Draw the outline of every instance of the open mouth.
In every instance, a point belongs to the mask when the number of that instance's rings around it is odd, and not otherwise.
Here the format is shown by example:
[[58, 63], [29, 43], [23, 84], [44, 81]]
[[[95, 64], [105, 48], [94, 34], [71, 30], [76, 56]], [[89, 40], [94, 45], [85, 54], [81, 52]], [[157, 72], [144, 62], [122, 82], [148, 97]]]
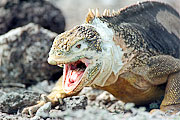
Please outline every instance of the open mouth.
[[85, 71], [89, 64], [88, 59], [84, 58], [82, 59], [81, 59], [77, 61], [72, 63], [64, 64], [63, 80], [63, 88], [66, 93], [69, 93], [73, 91], [79, 84], [81, 80], [83, 75], [84, 75]]

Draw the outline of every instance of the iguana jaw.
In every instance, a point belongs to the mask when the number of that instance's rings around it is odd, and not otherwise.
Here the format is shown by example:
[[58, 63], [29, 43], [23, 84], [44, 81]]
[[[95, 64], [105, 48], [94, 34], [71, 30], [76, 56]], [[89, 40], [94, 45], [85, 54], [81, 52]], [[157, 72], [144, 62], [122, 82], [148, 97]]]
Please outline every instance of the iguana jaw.
[[75, 92], [75, 91], [79, 85], [80, 85], [83, 80], [83, 78], [86, 78], [87, 73], [88, 69], [88, 65], [90, 64], [88, 59], [84, 58], [83, 59], [79, 59], [78, 61], [66, 64], [64, 64], [63, 79], [63, 89], [67, 94], [70, 93]]
[[[61, 67], [62, 67], [63, 64], [63, 68], [64, 66], [63, 73], [63, 80], [62, 87], [65, 93], [69, 94], [71, 93], [75, 93], [79, 91], [84, 87], [89, 85], [94, 81], [95, 77], [99, 72], [100, 68], [99, 69], [99, 65], [96, 61], [96, 59], [92, 58], [93, 59], [87, 58], [81, 58], [75, 61], [75, 60], [68, 58], [56, 59], [52, 57], [49, 57], [48, 59], [48, 63], [53, 65], [57, 65]], [[94, 69], [95, 67], [95, 71]]]

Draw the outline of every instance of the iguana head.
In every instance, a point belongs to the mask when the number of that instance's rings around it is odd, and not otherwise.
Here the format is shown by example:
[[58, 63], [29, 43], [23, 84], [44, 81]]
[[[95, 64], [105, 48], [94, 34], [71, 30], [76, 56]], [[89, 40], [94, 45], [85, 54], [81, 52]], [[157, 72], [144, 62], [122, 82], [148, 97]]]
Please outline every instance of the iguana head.
[[112, 50], [111, 50], [114, 44], [113, 42], [112, 44], [113, 35], [113, 31], [97, 18], [90, 22], [92, 23], [81, 24], [83, 25], [76, 26], [72, 29], [61, 34], [56, 37], [54, 41], [51, 49], [49, 53], [48, 63], [53, 65], [57, 65], [59, 66], [64, 65], [63, 78], [63, 88], [66, 93], [74, 93], [80, 90], [85, 86], [91, 85], [94, 84], [105, 84], [105, 81], [109, 76], [112, 72], [112, 61], [111, 63]]

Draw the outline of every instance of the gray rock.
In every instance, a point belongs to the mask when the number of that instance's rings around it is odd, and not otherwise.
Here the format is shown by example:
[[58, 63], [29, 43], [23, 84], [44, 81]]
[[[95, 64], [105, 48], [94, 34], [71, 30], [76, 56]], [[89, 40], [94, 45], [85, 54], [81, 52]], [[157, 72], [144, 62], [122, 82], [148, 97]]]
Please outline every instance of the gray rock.
[[39, 24], [45, 28], [55, 32], [60, 33], [64, 31], [65, 25], [65, 21], [64, 17], [59, 9], [54, 6], [48, 2], [43, 0], [0, 0], [0, 34], [3, 34], [10, 30], [27, 24], [31, 22], [38, 24]]
[[23, 115], [23, 116], [19, 114], [20, 115], [11, 115], [13, 114], [10, 115], [6, 113], [1, 113], [0, 111], [0, 120], [30, 120], [30, 119], [28, 115]]
[[[35, 113], [39, 115], [37, 115], [33, 118], [30, 119], [33, 120], [56, 120], [54, 119], [63, 120], [82, 120], [80, 119], [87, 120], [121, 120], [119, 119], [126, 120], [179, 120], [180, 118], [179, 113], [170, 116], [160, 111], [156, 111], [155, 113], [151, 114], [145, 111], [145, 109], [140, 108], [138, 109], [133, 107], [133, 105], [128, 104], [130, 105], [125, 104], [126, 108], [130, 109], [128, 113], [125, 109], [124, 113], [115, 111], [112, 113], [108, 111], [110, 110], [104, 109], [100, 109], [99, 107], [91, 106], [87, 106], [86, 109], [79, 109], [79, 108], [75, 111], [72, 109], [67, 109], [64, 111], [58, 110], [52, 109], [54, 110], [50, 110], [51, 106], [49, 102], [43, 106], [37, 111], [42, 111], [39, 113]], [[6, 101], [6, 104], [20, 103], [19, 106], [26, 104], [32, 101], [32, 97], [27, 99], [30, 100], [22, 103], [21, 100], [22, 99], [23, 101], [25, 97], [20, 97], [22, 98], [20, 99], [15, 98], [17, 97], [11, 97], [10, 99], [10, 96], [17, 96], [16, 93], [20, 94], [19, 95], [19, 96], [23, 96], [27, 95], [27, 91], [25, 91], [21, 87], [21, 92], [17, 92], [19, 90], [13, 90], [16, 92], [7, 93], [5, 93], [1, 91], [0, 94], [2, 96], [6, 95], [7, 96], [3, 97], [7, 99], [5, 100], [0, 97], [0, 100]], [[24, 119], [29, 120], [29, 116], [27, 115], [16, 114], [16, 115], [9, 114], [3, 113], [0, 112], [0, 119], [4, 120], [9, 119], [7, 120]], [[74, 106], [75, 105], [77, 105], [83, 101], [87, 101], [86, 100], [85, 96], [75, 96], [73, 97], [65, 98], [64, 103]], [[7, 106], [9, 109], [13, 109], [12, 105], [10, 107], [6, 105], [5, 107], [4, 105], [4, 110]], [[107, 100], [105, 96], [106, 101], [110, 99], [108, 98]], [[80, 106], [85, 106], [81, 104], [80, 104]], [[118, 104], [121, 106], [121, 103]], [[34, 95], [37, 96], [39, 95]], [[97, 101], [99, 100], [94, 100]], [[9, 102], [12, 101], [14, 102]], [[76, 103], [71, 103], [74, 102]], [[114, 103], [115, 104], [118, 102]], [[0, 109], [1, 111], [1, 106]]]
[[0, 92], [1, 96], [0, 97], [0, 112], [9, 113], [17, 113], [18, 110], [20, 110], [20, 111], [25, 107], [32, 105], [33, 105], [39, 100], [39, 96], [40, 96], [38, 93], [25, 90], [26, 89], [20, 89], [15, 91], [14, 91], [6, 93], [7, 92], [1, 91]]
[[80, 93], [80, 95], [86, 95], [88, 99], [88, 106], [86, 107], [94, 107], [94, 106], [98, 107], [102, 109], [104, 109], [110, 112], [119, 113], [124, 113], [124, 104], [126, 103], [122, 103], [124, 102], [118, 100], [111, 94], [109, 92], [96, 89], [88, 88], [90, 87], [85, 87]]
[[51, 112], [49, 117], [51, 118], [55, 118], [56, 120], [56, 118], [60, 119], [69, 120], [120, 120], [120, 118], [118, 119], [118, 117], [112, 114], [105, 110], [97, 108], [98, 107], [89, 107], [85, 110], [81, 110], [83, 109], [75, 111], [69, 109], [65, 111], [61, 112], [63, 111], [59, 111]]
[[51, 102], [49, 102], [40, 107], [36, 113], [35, 117], [36, 116], [38, 116], [43, 118], [47, 118], [49, 116], [49, 112], [51, 109]]
[[80, 96], [76, 96], [68, 97], [63, 99], [63, 103], [60, 103], [59, 108], [59, 109], [64, 110], [70, 109], [73, 110], [85, 109], [87, 105], [87, 97], [84, 95]]
[[52, 90], [55, 85], [55, 83], [51, 81], [45, 80], [41, 82], [39, 82], [35, 85], [33, 85], [29, 87], [28, 86], [28, 90], [33, 91], [35, 91], [42, 94], [49, 94]]
[[57, 34], [47, 30], [39, 26], [32, 23], [28, 24], [28, 25], [14, 29], [5, 34], [0, 36], [0, 83], [11, 83], [11, 85], [14, 83], [22, 83], [27, 85], [35, 83], [46, 79], [47, 80], [51, 79], [52, 75], [62, 70], [59, 67], [50, 65], [47, 63], [48, 53], [52, 44], [54, 38]]

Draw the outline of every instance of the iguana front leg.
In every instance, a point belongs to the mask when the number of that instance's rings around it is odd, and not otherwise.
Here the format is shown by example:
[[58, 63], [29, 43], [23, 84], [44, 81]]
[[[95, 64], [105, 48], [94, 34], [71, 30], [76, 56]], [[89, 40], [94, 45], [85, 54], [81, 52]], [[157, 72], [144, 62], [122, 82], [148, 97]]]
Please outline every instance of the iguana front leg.
[[160, 56], [156, 56], [149, 58], [150, 59], [146, 62], [148, 63], [145, 70], [144, 68], [142, 73], [142, 71], [139, 71], [140, 74], [143, 74], [141, 75], [152, 84], [155, 85], [159, 85], [167, 82], [164, 99], [163, 100], [161, 104], [160, 109], [163, 111], [167, 111], [171, 109], [174, 113], [180, 111], [180, 73], [180, 59], [177, 59], [171, 56], [165, 55], [158, 55]]
[[170, 74], [168, 78], [168, 82], [166, 86], [165, 95], [160, 107], [161, 110], [166, 111], [170, 110], [171, 113], [176, 113], [180, 111], [180, 71], [175, 73]]
[[38, 104], [28, 107], [23, 109], [22, 113], [25, 114], [30, 114], [32, 117], [33, 115], [39, 108], [45, 104], [45, 103], [50, 102], [52, 103], [52, 106], [54, 106], [58, 104], [59, 100], [60, 99], [70, 96], [76, 95], [80, 92], [73, 94], [67, 94], [63, 91], [62, 86], [62, 76], [57, 82], [51, 93], [47, 96], [42, 96], [43, 99], [40, 101], [38, 101]]
[[134, 70], [135, 73], [140, 75], [142, 76], [148, 81], [152, 84], [155, 85], [159, 85], [167, 82], [168, 80], [168, 76], [173, 73], [180, 71], [180, 59], [177, 59], [171, 56], [167, 55], [158, 55], [160, 56], [155, 56], [151, 57], [147, 60], [146, 61], [147, 64], [142, 67], [140, 67]]

